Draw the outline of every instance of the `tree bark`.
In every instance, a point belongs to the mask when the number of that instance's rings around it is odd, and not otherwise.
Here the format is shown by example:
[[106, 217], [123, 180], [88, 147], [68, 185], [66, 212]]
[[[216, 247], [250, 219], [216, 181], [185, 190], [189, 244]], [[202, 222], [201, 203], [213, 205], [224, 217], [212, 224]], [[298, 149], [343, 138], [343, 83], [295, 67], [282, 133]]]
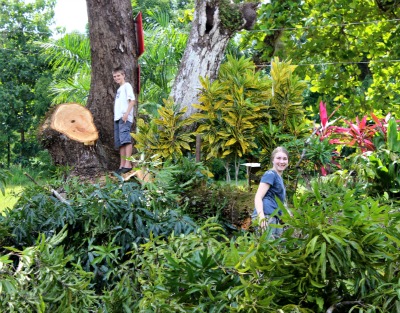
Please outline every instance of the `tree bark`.
[[[113, 132], [113, 108], [115, 95], [118, 85], [113, 81], [112, 70], [119, 65], [126, 70], [126, 81], [130, 82], [135, 89], [137, 82], [137, 68], [136, 37], [132, 8], [130, 0], [87, 0], [87, 5], [92, 66], [90, 92], [87, 105], [93, 116], [94, 123], [99, 133], [99, 137], [94, 146], [87, 146], [69, 139], [65, 136], [51, 130], [46, 124], [42, 126], [42, 135], [44, 144], [51, 154], [55, 163], [74, 167], [74, 174], [88, 176], [93, 175], [105, 170], [118, 169], [119, 153], [114, 149]], [[133, 131], [137, 126], [133, 125]]]
[[[126, 81], [130, 82], [135, 87], [137, 83], [137, 72], [136, 37], [132, 12], [131, 0], [87, 0], [92, 66], [90, 95], [88, 99], [87, 108], [92, 112], [95, 124], [99, 132], [99, 139], [96, 144], [96, 151], [100, 163], [105, 168], [110, 169], [118, 167], [118, 151], [114, 150], [113, 129], [113, 109], [115, 93], [118, 86], [113, 80], [112, 75], [112, 71], [115, 67], [120, 66], [126, 70]], [[133, 125], [134, 130], [137, 125]]]
[[[217, 76], [219, 68], [229, 41], [236, 31], [248, 27], [249, 23], [252, 25], [255, 19], [255, 11], [256, 5], [251, 3], [231, 8], [242, 12], [243, 23], [237, 25], [236, 29], [229, 29], [225, 27], [221, 21], [221, 9], [223, 0], [196, 0], [196, 6], [190, 34], [186, 48], [181, 63], [180, 68], [171, 91], [170, 95], [181, 108], [187, 107], [185, 117], [192, 115], [195, 111], [191, 104], [196, 103], [201, 86], [199, 78], [208, 76], [213, 81]], [[249, 15], [243, 12], [251, 12]]]

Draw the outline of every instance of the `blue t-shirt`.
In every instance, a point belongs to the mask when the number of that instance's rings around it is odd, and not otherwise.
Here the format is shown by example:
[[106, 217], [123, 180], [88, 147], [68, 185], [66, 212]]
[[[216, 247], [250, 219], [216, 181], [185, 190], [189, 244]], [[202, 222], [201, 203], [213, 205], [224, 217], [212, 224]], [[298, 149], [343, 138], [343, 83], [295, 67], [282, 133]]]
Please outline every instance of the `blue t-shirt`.
[[[270, 215], [279, 207], [274, 197], [276, 197], [283, 203], [285, 202], [286, 192], [282, 177], [273, 170], [267, 170], [261, 178], [261, 182], [269, 184], [270, 186], [266, 194], [263, 199], [263, 206], [264, 214]], [[280, 210], [278, 213], [280, 216], [282, 213]]]

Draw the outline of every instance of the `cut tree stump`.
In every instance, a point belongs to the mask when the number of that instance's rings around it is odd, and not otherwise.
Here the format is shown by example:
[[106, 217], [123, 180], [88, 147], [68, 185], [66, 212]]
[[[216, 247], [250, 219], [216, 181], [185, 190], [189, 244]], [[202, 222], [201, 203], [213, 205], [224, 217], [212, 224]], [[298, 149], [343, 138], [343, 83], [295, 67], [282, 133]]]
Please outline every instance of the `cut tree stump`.
[[88, 145], [93, 145], [98, 138], [98, 132], [95, 125], [94, 126], [93, 117], [90, 111], [86, 108], [79, 104], [75, 103], [65, 103], [57, 106], [51, 118], [51, 128], [60, 132], [64, 134], [71, 139]]

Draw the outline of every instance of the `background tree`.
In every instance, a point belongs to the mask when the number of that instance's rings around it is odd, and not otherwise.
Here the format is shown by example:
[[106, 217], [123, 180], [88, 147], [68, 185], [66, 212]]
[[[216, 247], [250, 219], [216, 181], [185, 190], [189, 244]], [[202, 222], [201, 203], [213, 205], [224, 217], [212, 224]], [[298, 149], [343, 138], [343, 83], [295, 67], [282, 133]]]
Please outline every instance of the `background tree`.
[[225, 159], [226, 179], [230, 182], [230, 164], [234, 163], [236, 183], [238, 179], [240, 162], [256, 145], [254, 138], [259, 124], [268, 117], [268, 102], [271, 98], [271, 80], [263, 72], [257, 71], [253, 62], [249, 59], [242, 58], [236, 59], [228, 55], [227, 62], [222, 64], [217, 78], [213, 83], [207, 78], [201, 78], [202, 87], [199, 99], [200, 104], [193, 104], [194, 108], [200, 111], [191, 116], [199, 125], [196, 132], [201, 135], [203, 143], [203, 149], [206, 153], [206, 159], [215, 158]]
[[243, 46], [251, 45], [256, 63], [262, 66], [268, 64], [273, 56], [287, 57], [293, 60], [293, 64], [299, 65], [299, 75], [306, 78], [311, 88], [305, 100], [309, 105], [314, 105], [319, 96], [335, 107], [340, 103], [344, 104], [338, 112], [349, 117], [370, 112], [372, 108], [386, 110], [388, 105], [396, 112], [399, 108], [399, 82], [394, 78], [399, 70], [399, 56], [398, 37], [400, 29], [398, 21], [400, 14], [400, 5], [398, 1], [353, 0], [349, 1], [339, 0], [334, 4], [319, 0], [314, 0], [305, 2], [286, 0], [260, 6], [259, 14], [260, 17], [254, 31], [244, 35]]
[[256, 19], [256, 11], [257, 3], [246, 2], [241, 4], [233, 3], [227, 0], [196, 0], [195, 5], [195, 11], [191, 30], [185, 52], [182, 59], [180, 67], [170, 94], [174, 101], [182, 107], [188, 107], [186, 114], [188, 116], [194, 113], [194, 109], [191, 105], [197, 101], [200, 85], [199, 77], [208, 77], [213, 81], [217, 76], [218, 70], [224, 56], [224, 53], [229, 41], [236, 32], [241, 29], [250, 29], [253, 25]]
[[50, 27], [54, 13], [53, 9], [55, 4], [55, 0], [37, 1], [27, 2], [18, 0], [8, 1], [1, 0], [0, 4], [1, 8], [0, 15], [0, 41], [1, 45], [0, 54], [0, 101], [2, 108], [0, 113], [1, 141], [1, 146], [5, 148], [8, 167], [12, 161], [27, 164], [39, 149], [35, 137], [35, 128], [38, 124], [40, 118], [49, 105], [49, 99], [41, 93], [41, 88], [47, 87], [50, 75], [48, 66], [44, 58], [39, 56], [39, 48], [33, 42], [38, 41], [47, 41], [51, 34]]

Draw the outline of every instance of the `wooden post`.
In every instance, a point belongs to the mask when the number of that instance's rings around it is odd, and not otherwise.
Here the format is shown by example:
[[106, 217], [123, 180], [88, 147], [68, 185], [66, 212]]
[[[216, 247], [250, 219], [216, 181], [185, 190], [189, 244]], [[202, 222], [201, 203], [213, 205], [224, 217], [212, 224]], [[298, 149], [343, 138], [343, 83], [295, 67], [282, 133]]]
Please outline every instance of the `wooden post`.
[[259, 167], [261, 166], [260, 163], [245, 163], [240, 165], [246, 166], [246, 170], [248, 178], [248, 186], [250, 192], [251, 190], [251, 169], [254, 167]]

